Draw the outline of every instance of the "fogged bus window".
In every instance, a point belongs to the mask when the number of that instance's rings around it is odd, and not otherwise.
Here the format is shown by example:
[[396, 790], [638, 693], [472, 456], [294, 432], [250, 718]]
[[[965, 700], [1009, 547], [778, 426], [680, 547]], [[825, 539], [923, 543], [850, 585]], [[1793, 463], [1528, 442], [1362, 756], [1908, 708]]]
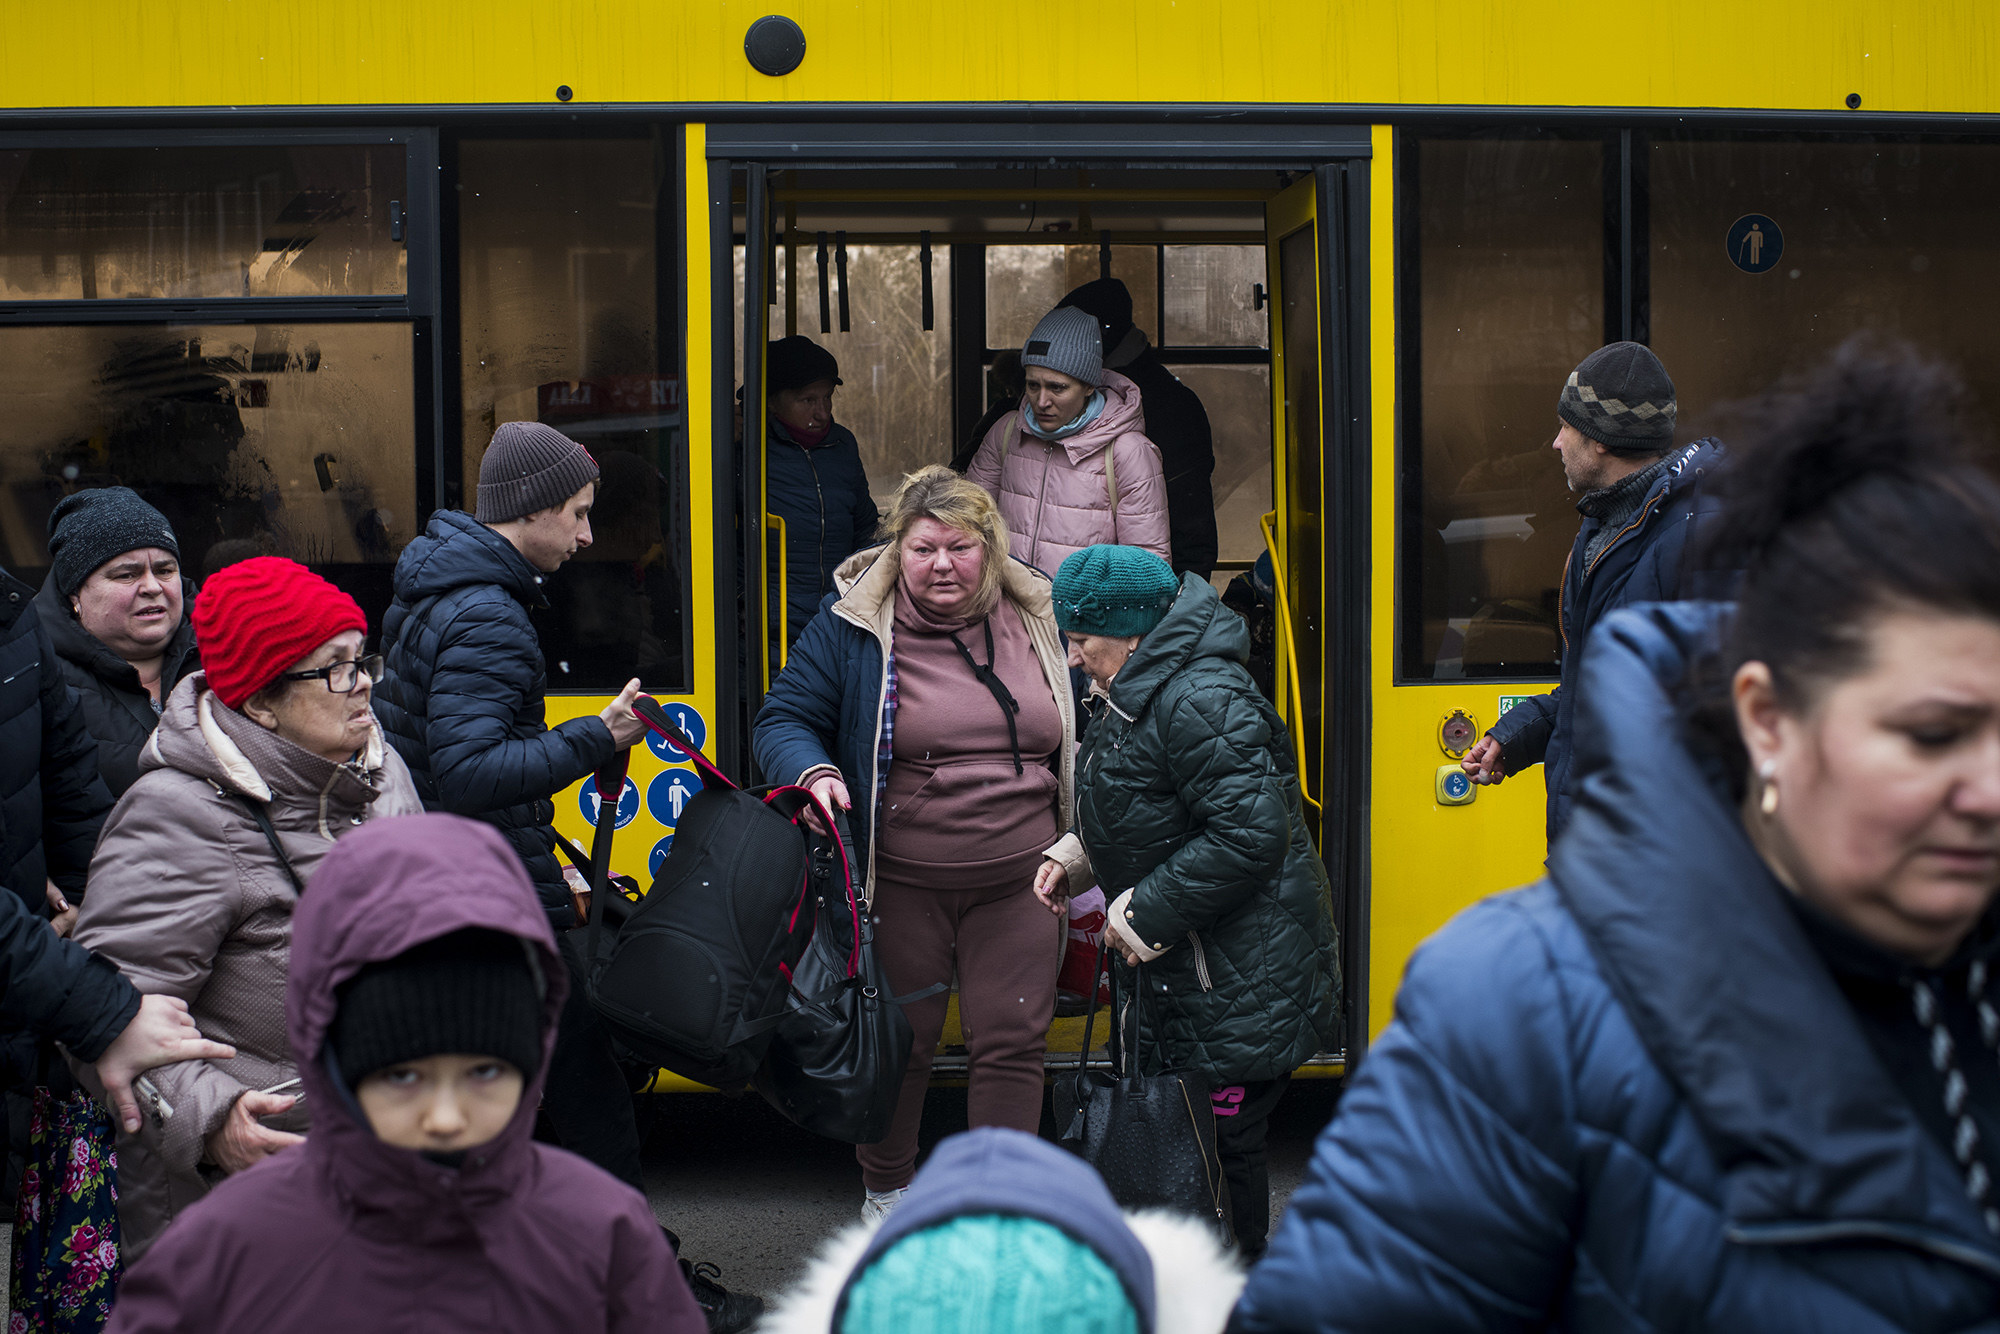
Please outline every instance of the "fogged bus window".
[[[850, 244], [847, 250], [848, 332], [839, 331], [839, 271], [830, 251], [828, 266], [829, 331], [820, 330], [816, 246], [804, 238], [796, 254], [798, 291], [794, 329], [836, 356], [843, 381], [833, 401], [834, 418], [854, 433], [873, 497], [880, 507], [910, 470], [951, 459], [949, 332], [950, 328], [951, 248], [940, 244], [932, 250], [933, 328], [923, 329], [921, 248], [914, 244]], [[784, 251], [777, 249], [772, 267], [767, 331], [772, 340], [784, 336], [790, 300]], [[744, 247], [734, 250], [737, 310], [742, 310]], [[743, 383], [741, 340], [735, 347], [735, 383]]]
[[2000, 275], [1987, 240], [2000, 209], [2000, 150], [1990, 145], [1906, 141], [1810, 142], [1767, 140], [1655, 141], [1650, 148], [1652, 343], [1676, 382], [1684, 442], [1718, 425], [1717, 407], [1758, 392], [1786, 372], [1807, 369], [1856, 331], [1872, 330], [1906, 341], [1954, 366], [1968, 381], [1989, 419], [2000, 411]]
[[1599, 141], [1430, 139], [1407, 141], [1403, 200], [1405, 257], [1403, 302], [1405, 378], [1403, 675], [1414, 680], [1553, 676], [1558, 666], [1558, 589], [1567, 553], [1580, 521], [1553, 450], [1556, 399], [1567, 372], [1603, 340], [1603, 192]]
[[0, 149], [0, 301], [168, 298], [398, 296], [406, 291], [406, 246], [394, 234], [409, 194], [404, 146], [392, 144], [265, 145]]
[[686, 437], [672, 265], [678, 249], [668, 175], [673, 158], [649, 138], [617, 140], [467, 140], [460, 144], [458, 186], [463, 468], [463, 509], [475, 509], [479, 460], [501, 421], [543, 421], [582, 442], [598, 460], [602, 475], [592, 516], [593, 542], [550, 579], [547, 608], [535, 616], [554, 691], [614, 691], [636, 674], [651, 691], [691, 689], [685, 618], [688, 560]]
[[412, 332], [406, 323], [285, 325], [0, 327], [0, 396], [8, 420], [0, 442], [0, 560], [17, 575], [37, 581], [47, 574], [46, 517], [59, 498], [81, 487], [130, 485], [164, 513], [176, 532], [186, 572], [197, 580], [236, 557], [272, 553], [307, 563], [362, 601], [374, 633], [389, 602], [393, 558], [416, 532]]

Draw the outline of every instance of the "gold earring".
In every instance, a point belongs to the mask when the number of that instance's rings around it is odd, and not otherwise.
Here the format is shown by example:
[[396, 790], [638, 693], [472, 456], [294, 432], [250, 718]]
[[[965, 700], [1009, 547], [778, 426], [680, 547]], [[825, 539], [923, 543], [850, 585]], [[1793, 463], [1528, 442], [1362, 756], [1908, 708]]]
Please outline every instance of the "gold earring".
[[1760, 767], [1758, 772], [1762, 787], [1759, 803], [1759, 808], [1763, 816], [1767, 818], [1774, 816], [1778, 809], [1780, 800], [1778, 788], [1775, 781], [1776, 760], [1766, 760]]

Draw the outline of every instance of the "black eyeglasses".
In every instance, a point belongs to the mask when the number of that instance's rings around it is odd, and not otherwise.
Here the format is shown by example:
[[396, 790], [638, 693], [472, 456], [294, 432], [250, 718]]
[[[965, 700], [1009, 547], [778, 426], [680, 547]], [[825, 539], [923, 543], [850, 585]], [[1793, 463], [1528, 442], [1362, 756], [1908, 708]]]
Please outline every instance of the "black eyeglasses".
[[300, 680], [323, 679], [332, 693], [345, 694], [353, 692], [359, 685], [359, 673], [366, 673], [372, 683], [381, 679], [384, 659], [379, 652], [355, 660], [336, 662], [316, 669], [282, 674], [280, 680]]

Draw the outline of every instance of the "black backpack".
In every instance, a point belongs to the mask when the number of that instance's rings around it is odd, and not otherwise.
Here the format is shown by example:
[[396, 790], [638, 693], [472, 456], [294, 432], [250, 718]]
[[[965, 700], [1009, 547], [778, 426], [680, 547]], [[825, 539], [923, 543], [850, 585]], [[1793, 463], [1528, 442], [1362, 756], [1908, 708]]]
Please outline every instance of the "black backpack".
[[[589, 1001], [617, 1041], [631, 1053], [690, 1080], [730, 1090], [743, 1088], [762, 1064], [774, 1031], [787, 1015], [792, 976], [815, 926], [808, 845], [797, 820], [814, 798], [797, 786], [778, 787], [761, 796], [739, 788], [711, 764], [654, 701], [641, 696], [634, 710], [650, 729], [690, 755], [705, 783], [682, 811], [671, 848], [648, 893], [635, 904], [607, 885], [613, 819], [601, 815], [591, 850], [592, 898], [585, 945], [585, 978]], [[625, 782], [626, 754], [595, 776], [607, 816]]]

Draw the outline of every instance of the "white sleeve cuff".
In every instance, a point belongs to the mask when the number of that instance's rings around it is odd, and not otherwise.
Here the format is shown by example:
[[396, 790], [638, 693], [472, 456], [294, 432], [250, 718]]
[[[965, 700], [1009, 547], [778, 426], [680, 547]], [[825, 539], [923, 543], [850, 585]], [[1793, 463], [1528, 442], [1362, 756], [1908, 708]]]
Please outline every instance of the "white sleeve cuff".
[[1134, 890], [1128, 889], [1111, 902], [1107, 910], [1106, 929], [1144, 961], [1157, 959], [1172, 947], [1163, 942], [1146, 942], [1136, 932], [1131, 905]]

